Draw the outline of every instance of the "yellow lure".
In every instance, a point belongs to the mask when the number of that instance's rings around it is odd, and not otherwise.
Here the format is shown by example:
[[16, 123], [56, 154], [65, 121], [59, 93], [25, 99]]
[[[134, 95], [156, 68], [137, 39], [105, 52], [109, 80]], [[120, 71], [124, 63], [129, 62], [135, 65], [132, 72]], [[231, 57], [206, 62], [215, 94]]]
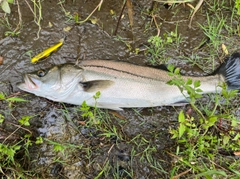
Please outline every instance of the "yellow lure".
[[42, 52], [33, 57], [31, 60], [32, 63], [36, 63], [37, 62], [43, 58], [44, 58], [48, 57], [51, 53], [55, 51], [60, 47], [61, 47], [64, 41], [64, 39], [61, 39], [58, 43], [46, 49]]

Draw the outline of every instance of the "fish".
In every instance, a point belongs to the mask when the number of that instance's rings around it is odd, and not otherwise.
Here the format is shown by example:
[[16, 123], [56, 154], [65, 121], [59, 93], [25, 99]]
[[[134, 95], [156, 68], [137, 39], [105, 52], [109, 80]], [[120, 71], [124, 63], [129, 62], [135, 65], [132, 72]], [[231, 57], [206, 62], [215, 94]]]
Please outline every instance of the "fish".
[[55, 51], [60, 47], [61, 47], [64, 41], [64, 39], [60, 39], [60, 41], [56, 44], [46, 49], [32, 58], [31, 61], [33, 63], [35, 63], [44, 58], [48, 57], [51, 53]]
[[[124, 108], [148, 107], [163, 106], [173, 106], [183, 101], [187, 102], [186, 99], [177, 86], [172, 86], [166, 83], [173, 78], [168, 75], [168, 71], [159, 69], [122, 62], [103, 60], [84, 60], [79, 65], [71, 64], [64, 64], [55, 66], [47, 70], [42, 70], [24, 75], [24, 81], [17, 86], [22, 90], [48, 99], [53, 101], [67, 103], [76, 105], [80, 105], [85, 101], [87, 105], [102, 108], [117, 110], [121, 110]], [[240, 53], [234, 53], [225, 60], [225, 62], [211, 75], [197, 77], [191, 76], [183, 76], [184, 81], [190, 78], [195, 81], [200, 79], [202, 93], [216, 93], [221, 91], [220, 83], [225, 82], [227, 85], [229, 90], [238, 89], [240, 88]], [[99, 91], [101, 96], [97, 99], [93, 96]]]

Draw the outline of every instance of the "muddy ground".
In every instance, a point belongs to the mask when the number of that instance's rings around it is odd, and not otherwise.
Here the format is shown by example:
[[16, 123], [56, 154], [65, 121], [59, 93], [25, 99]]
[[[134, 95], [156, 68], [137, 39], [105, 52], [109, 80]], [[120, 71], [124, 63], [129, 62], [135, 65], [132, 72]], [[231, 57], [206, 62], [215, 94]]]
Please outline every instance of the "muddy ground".
[[[60, 6], [57, 1], [49, 0], [42, 1], [42, 10], [41, 31], [37, 39], [38, 27], [34, 21], [33, 15], [25, 1], [21, 0], [19, 4], [22, 21], [22, 27], [19, 35], [13, 37], [4, 35], [9, 29], [5, 26], [0, 26], [0, 54], [3, 58], [3, 63], [0, 67], [0, 91], [8, 95], [14, 95], [28, 100], [28, 102], [13, 103], [10, 109], [6, 101], [0, 101], [0, 112], [5, 115], [5, 120], [1, 127], [2, 139], [12, 134], [8, 139], [9, 143], [19, 140], [27, 133], [31, 133], [31, 140], [35, 141], [37, 136], [44, 137], [44, 143], [37, 145], [33, 144], [30, 148], [27, 156], [20, 152], [18, 153], [19, 161], [25, 170], [34, 170], [35, 177], [46, 178], [92, 178], [96, 177], [105, 178], [137, 178], [141, 179], [152, 178], [169, 178], [169, 173], [174, 165], [174, 161], [170, 153], [175, 153], [175, 141], [170, 139], [169, 128], [177, 126], [177, 117], [180, 110], [186, 110], [189, 106], [177, 107], [162, 107], [139, 109], [126, 109], [116, 114], [107, 110], [99, 110], [96, 115], [104, 121], [98, 126], [94, 125], [88, 127], [86, 123], [87, 119], [81, 117], [80, 107], [55, 103], [19, 90], [16, 84], [22, 81], [22, 75], [25, 73], [47, 68], [53, 65], [69, 62], [75, 63], [82, 60], [98, 59], [124, 61], [142, 65], [152, 65], [148, 62], [149, 57], [145, 52], [149, 37], [158, 34], [151, 15], [146, 13], [154, 8], [158, 9], [154, 14], [159, 25], [161, 36], [166, 32], [174, 31], [178, 22], [178, 32], [181, 36], [182, 40], [178, 48], [168, 49], [169, 62], [183, 68], [182, 73], [196, 75], [203, 75], [217, 67], [225, 54], [219, 52], [213, 65], [206, 66], [205, 73], [195, 66], [180, 58], [180, 56], [191, 57], [193, 53], [205, 59], [209, 54], [209, 50], [205, 48], [193, 51], [206, 37], [198, 23], [202, 24], [207, 22], [206, 13], [209, 4], [204, 3], [193, 19], [192, 28], [188, 27], [191, 8], [183, 4], [179, 4], [173, 7], [147, 0], [137, 1], [133, 0], [133, 28], [129, 23], [127, 8], [123, 11], [123, 16], [118, 27], [117, 35], [113, 35], [117, 26], [118, 18], [123, 5], [123, 1], [104, 0], [100, 10], [95, 12], [92, 17], [98, 19], [96, 24], [90, 21], [80, 24], [76, 23], [66, 16], [79, 13], [79, 19], [84, 20], [100, 2], [95, 0], [67, 0]], [[63, 46], [46, 59], [36, 64], [31, 63], [29, 53], [33, 56], [57, 42], [66, 36]], [[16, 4], [11, 6], [12, 13], [7, 17], [13, 29], [17, 26], [19, 19], [18, 8]], [[17, 121], [23, 116], [32, 116], [29, 127], [15, 131]], [[64, 151], [54, 151], [54, 142], [63, 145]], [[104, 130], [113, 132], [115, 127], [118, 135], [103, 136]], [[235, 52], [239, 46], [231, 46], [229, 52]], [[134, 53], [136, 48], [144, 49], [138, 53]], [[62, 6], [67, 11], [67, 15], [63, 12]], [[232, 12], [226, 11], [226, 16]], [[193, 2], [194, 7], [198, 2]], [[68, 31], [63, 29], [70, 27]], [[28, 1], [32, 7], [32, 2]], [[111, 10], [116, 14], [111, 14]], [[147, 148], [148, 152], [144, 153]]]

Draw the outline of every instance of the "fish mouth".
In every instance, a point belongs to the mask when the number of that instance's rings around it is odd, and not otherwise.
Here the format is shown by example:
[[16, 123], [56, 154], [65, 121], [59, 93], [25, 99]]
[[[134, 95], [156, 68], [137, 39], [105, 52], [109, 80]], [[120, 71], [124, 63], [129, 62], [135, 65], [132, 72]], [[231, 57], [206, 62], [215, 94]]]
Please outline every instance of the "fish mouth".
[[25, 74], [24, 77], [24, 83], [21, 83], [17, 86], [21, 89], [26, 90], [30, 90], [39, 88], [38, 83], [37, 85], [37, 81], [39, 80], [35, 79], [29, 75], [27, 74]]
[[40, 86], [37, 85], [37, 81], [39, 81], [30, 76], [26, 74], [24, 77], [24, 79], [25, 83], [29, 89], [36, 89]]

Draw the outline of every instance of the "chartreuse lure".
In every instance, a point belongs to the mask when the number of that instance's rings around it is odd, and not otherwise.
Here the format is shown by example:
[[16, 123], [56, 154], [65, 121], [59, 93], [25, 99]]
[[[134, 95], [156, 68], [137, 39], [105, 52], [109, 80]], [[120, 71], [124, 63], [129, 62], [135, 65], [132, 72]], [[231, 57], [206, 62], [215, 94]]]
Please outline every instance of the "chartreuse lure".
[[60, 41], [56, 44], [46, 49], [42, 52], [33, 57], [31, 60], [32, 63], [35, 63], [44, 58], [48, 57], [51, 53], [55, 51], [60, 47], [61, 47], [64, 41], [64, 39], [60, 39]]

